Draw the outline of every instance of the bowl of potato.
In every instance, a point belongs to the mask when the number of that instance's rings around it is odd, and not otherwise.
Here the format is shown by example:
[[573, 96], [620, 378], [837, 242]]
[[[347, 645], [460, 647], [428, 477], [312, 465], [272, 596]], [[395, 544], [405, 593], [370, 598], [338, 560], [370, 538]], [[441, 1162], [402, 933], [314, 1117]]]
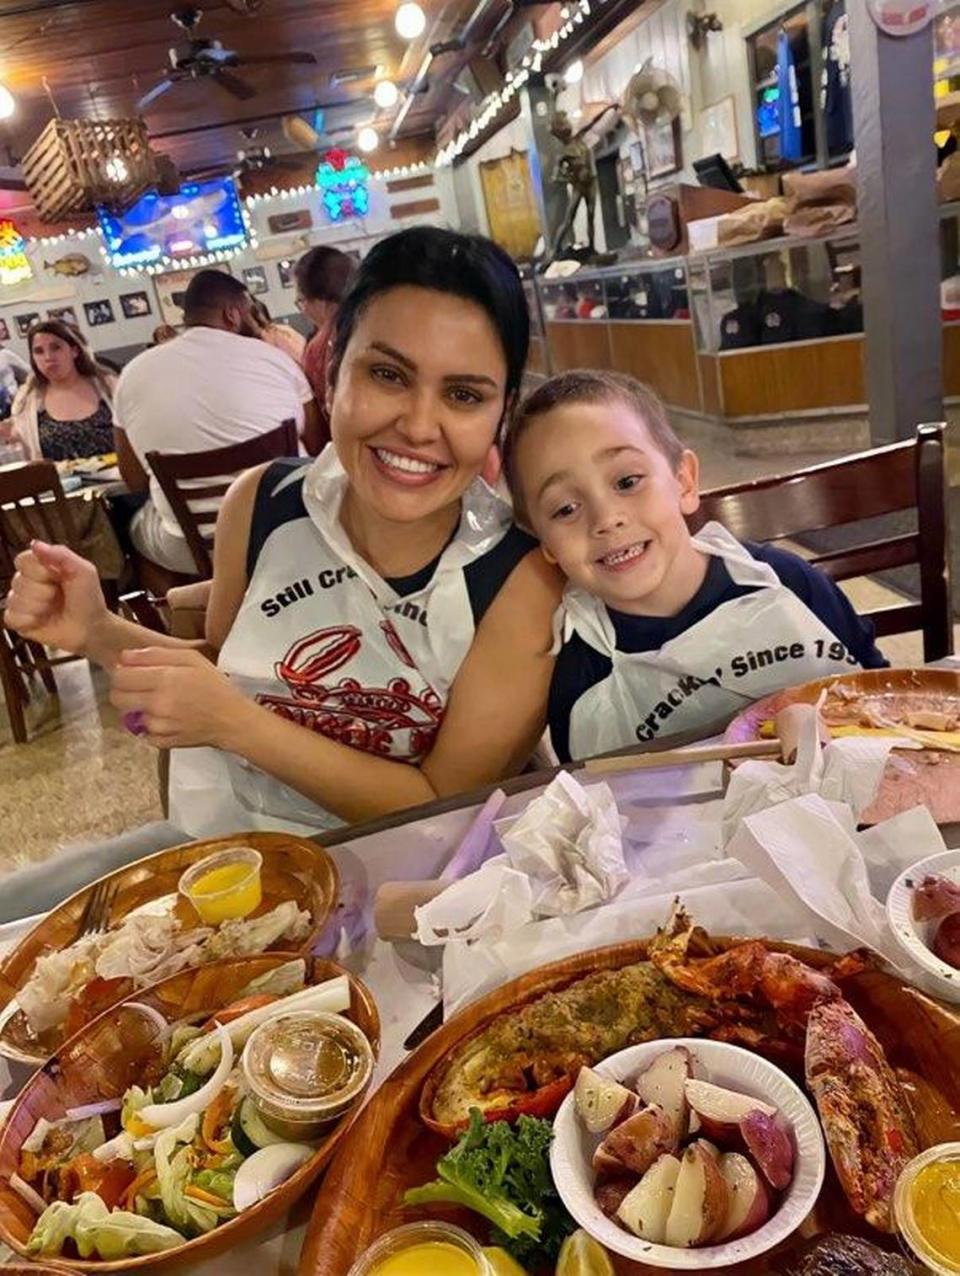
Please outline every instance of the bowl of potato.
[[753, 1259], [784, 1240], [800, 1225], [814, 1207], [824, 1179], [826, 1156], [819, 1120], [803, 1092], [784, 1072], [758, 1055], [727, 1043], [698, 1039], [676, 1039], [646, 1043], [623, 1050], [581, 1073], [555, 1118], [550, 1170], [567, 1210], [583, 1228], [609, 1250], [641, 1263], [678, 1270], [718, 1268]]

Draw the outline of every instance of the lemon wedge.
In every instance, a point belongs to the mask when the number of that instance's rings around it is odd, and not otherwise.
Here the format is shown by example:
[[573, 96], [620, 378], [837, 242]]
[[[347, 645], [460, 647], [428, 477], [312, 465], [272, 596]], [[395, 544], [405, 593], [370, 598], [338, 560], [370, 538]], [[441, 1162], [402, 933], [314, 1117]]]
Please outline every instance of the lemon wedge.
[[500, 1247], [484, 1247], [483, 1252], [494, 1276], [528, 1276], [527, 1272], [513, 1257]]
[[578, 1229], [565, 1240], [559, 1254], [556, 1270], [556, 1276], [615, 1276], [613, 1265], [607, 1251], [584, 1230]]

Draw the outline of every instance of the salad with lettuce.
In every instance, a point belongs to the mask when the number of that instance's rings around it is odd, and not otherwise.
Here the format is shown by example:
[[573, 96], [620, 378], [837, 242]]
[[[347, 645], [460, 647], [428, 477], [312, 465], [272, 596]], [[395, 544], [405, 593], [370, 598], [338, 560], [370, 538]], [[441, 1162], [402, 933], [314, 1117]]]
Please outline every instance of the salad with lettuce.
[[[249, 984], [237, 1001], [204, 1024], [163, 1022], [162, 1054], [150, 1084], [130, 1086], [118, 1099], [69, 1111], [58, 1121], [40, 1120], [20, 1148], [18, 1172], [10, 1178], [11, 1186], [38, 1214], [27, 1248], [32, 1257], [50, 1257], [63, 1253], [112, 1260], [172, 1249], [221, 1225], [278, 1187], [315, 1153], [315, 1145], [289, 1142], [265, 1124], [249, 1095], [239, 1066], [243, 1046], [256, 1027], [276, 1015], [309, 1009], [342, 1014], [350, 1006], [350, 991], [346, 975], [306, 988], [304, 960], [284, 964]], [[139, 1011], [160, 1021], [158, 1011], [139, 1005]]]

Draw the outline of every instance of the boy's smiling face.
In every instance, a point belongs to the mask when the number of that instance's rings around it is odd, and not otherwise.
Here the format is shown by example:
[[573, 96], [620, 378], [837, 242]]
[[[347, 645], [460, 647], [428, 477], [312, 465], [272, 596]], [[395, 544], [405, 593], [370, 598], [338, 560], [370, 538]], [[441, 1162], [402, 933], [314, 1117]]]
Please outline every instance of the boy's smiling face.
[[562, 404], [528, 422], [516, 443], [515, 467], [530, 521], [548, 559], [558, 564], [570, 581], [622, 612], [654, 616], [674, 616], [690, 601], [703, 581], [707, 560], [692, 544], [685, 518], [699, 507], [698, 462], [694, 452], [684, 451], [676, 469], [656, 444], [641, 416], [628, 402], [615, 398], [603, 401]]

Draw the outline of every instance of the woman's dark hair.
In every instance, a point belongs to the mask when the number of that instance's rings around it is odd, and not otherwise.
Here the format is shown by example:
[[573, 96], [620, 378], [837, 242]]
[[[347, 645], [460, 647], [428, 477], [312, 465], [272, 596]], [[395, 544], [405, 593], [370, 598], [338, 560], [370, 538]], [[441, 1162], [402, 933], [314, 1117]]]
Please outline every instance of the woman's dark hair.
[[412, 286], [461, 297], [480, 306], [488, 315], [500, 339], [507, 363], [506, 402], [510, 402], [518, 393], [527, 359], [529, 342], [529, 313], [518, 270], [509, 255], [489, 239], [434, 227], [416, 226], [396, 233], [375, 244], [361, 264], [337, 312], [332, 331], [330, 357], [330, 382], [334, 385], [345, 351], [363, 310], [376, 297], [400, 286]]
[[33, 355], [33, 338], [41, 334], [53, 335], [68, 344], [77, 352], [76, 363], [77, 371], [82, 375], [91, 379], [103, 374], [84, 338], [78, 329], [63, 321], [54, 319], [49, 319], [33, 323], [27, 334], [29, 360], [36, 383], [44, 387], [48, 381], [39, 371]]

